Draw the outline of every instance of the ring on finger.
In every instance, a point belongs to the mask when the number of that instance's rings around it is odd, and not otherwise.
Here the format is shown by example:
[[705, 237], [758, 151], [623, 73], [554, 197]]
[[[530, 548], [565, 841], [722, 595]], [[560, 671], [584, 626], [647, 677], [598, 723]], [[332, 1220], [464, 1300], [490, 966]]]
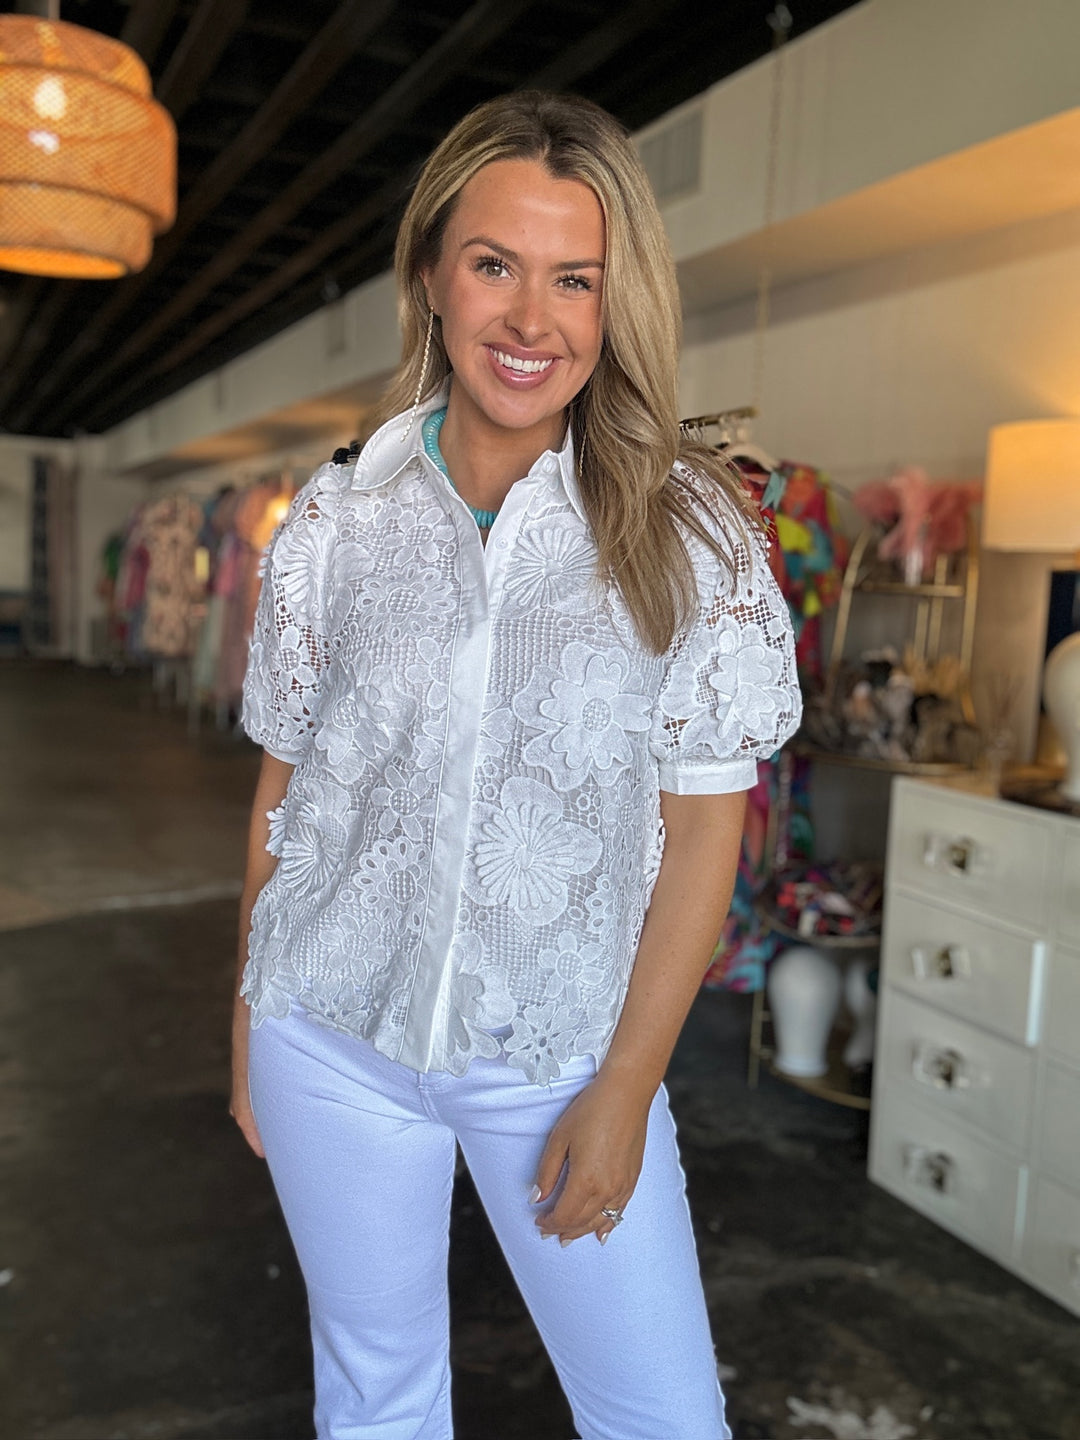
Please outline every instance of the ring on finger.
[[601, 1214], [608, 1219], [612, 1221], [616, 1227], [623, 1222], [624, 1216], [622, 1209], [614, 1207], [601, 1208]]

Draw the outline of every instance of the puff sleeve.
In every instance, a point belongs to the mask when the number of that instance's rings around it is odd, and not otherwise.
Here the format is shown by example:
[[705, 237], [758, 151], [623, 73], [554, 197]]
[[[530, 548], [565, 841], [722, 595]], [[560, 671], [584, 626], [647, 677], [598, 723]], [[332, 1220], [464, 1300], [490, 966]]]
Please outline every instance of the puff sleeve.
[[803, 706], [796, 671], [793, 633], [787, 605], [770, 571], [763, 538], [755, 534], [730, 541], [735, 579], [714, 555], [699, 563], [700, 609], [695, 621], [674, 643], [650, 733], [650, 748], [659, 765], [659, 788], [674, 794], [722, 794], [750, 788], [756, 783], [756, 762], [773, 754], [797, 730]]
[[320, 684], [332, 651], [325, 606], [334, 544], [333, 506], [321, 491], [318, 474], [296, 495], [286, 519], [276, 531], [267, 549], [243, 689], [242, 724], [249, 737], [274, 757], [295, 766], [310, 750], [317, 719]]

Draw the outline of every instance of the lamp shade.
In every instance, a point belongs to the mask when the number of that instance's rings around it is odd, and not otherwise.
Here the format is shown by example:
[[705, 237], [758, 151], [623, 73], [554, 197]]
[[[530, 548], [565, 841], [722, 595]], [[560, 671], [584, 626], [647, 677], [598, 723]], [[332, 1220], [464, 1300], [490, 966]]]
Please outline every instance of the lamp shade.
[[983, 506], [983, 545], [989, 549], [1062, 554], [1080, 548], [1080, 419], [1050, 419], [993, 426], [989, 436]]
[[173, 224], [176, 205], [176, 129], [170, 114], [152, 98], [149, 73], [140, 58], [126, 45], [76, 25], [29, 16], [0, 15], [0, 267], [31, 274], [81, 278], [112, 278], [143, 269], [150, 257], [154, 235]]

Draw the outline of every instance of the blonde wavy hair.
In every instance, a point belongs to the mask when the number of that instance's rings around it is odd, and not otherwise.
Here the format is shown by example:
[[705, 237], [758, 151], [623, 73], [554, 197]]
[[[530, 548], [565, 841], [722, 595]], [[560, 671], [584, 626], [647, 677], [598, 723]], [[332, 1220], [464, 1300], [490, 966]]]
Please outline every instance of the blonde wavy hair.
[[[733, 521], [738, 535], [760, 522], [735, 469], [721, 455], [681, 434], [676, 403], [681, 316], [675, 269], [662, 220], [647, 176], [626, 130], [604, 110], [583, 98], [525, 90], [499, 97], [474, 109], [457, 124], [427, 160], [402, 219], [394, 255], [403, 346], [401, 365], [380, 405], [382, 419], [409, 409], [419, 386], [429, 309], [421, 272], [437, 263], [446, 227], [462, 188], [483, 166], [501, 159], [539, 160], [554, 178], [580, 180], [595, 192], [604, 213], [607, 242], [602, 306], [603, 344], [595, 371], [569, 406], [582, 500], [597, 547], [600, 575], [616, 584], [641, 640], [655, 653], [662, 654], [698, 611], [698, 589], [686, 536], [695, 535], [735, 576], [736, 562], [730, 538]], [[451, 370], [436, 319], [425, 386], [428, 396], [444, 383]]]

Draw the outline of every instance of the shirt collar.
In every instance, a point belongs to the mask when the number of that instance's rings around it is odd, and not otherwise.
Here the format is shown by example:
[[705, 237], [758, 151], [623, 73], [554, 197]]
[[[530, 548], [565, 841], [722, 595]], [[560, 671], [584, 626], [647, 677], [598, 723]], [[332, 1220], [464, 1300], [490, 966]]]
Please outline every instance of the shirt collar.
[[[422, 431], [424, 419], [431, 413], [447, 403], [449, 386], [445, 385], [420, 404], [410, 426], [410, 411], [397, 415], [380, 427], [365, 444], [355, 465], [351, 486], [353, 490], [370, 491], [388, 484], [423, 450]], [[528, 474], [553, 473], [549, 460], [554, 459], [558, 476], [571, 507], [582, 521], [588, 525], [576, 472], [572, 427], [568, 426], [561, 448], [557, 451], [546, 451], [538, 459]]]

